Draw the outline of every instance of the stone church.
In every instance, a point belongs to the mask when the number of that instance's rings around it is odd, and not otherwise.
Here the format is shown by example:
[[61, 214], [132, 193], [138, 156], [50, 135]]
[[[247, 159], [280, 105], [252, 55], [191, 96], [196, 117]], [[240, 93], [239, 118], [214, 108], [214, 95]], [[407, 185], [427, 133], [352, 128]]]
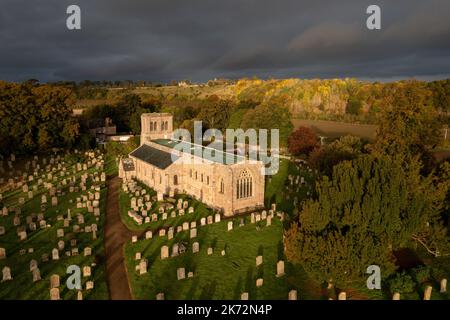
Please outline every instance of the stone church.
[[[171, 114], [165, 113], [150, 113], [141, 115], [141, 145], [129, 154], [128, 158], [122, 159], [119, 168], [119, 176], [126, 180], [135, 178], [146, 184], [157, 192], [159, 201], [165, 196], [171, 197], [177, 193], [186, 193], [213, 208], [221, 211], [226, 217], [264, 207], [264, 191], [265, 181], [262, 173], [264, 164], [259, 161], [250, 161], [244, 157], [184, 141], [171, 139], [173, 130], [173, 118]], [[216, 154], [220, 157], [233, 157], [234, 161], [217, 161], [218, 156], [209, 157], [205, 154]], [[177, 146], [184, 143], [182, 151]], [[194, 151], [208, 151], [200, 153]], [[201, 158], [197, 154], [202, 154]]]

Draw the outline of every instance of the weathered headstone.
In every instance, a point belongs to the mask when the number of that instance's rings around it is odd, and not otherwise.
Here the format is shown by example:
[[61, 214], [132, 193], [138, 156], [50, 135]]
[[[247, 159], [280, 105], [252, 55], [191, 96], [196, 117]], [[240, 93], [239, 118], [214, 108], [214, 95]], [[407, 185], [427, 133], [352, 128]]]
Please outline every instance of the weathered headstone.
[[297, 290], [290, 290], [288, 294], [288, 300], [297, 300]]
[[193, 229], [191, 229], [190, 232], [190, 237], [191, 239], [197, 237], [197, 229], [195, 228]]
[[54, 288], [50, 289], [50, 300], [60, 300], [60, 293], [59, 288]]
[[443, 279], [441, 279], [440, 284], [440, 293], [444, 293], [447, 292], [447, 279], [445, 278]]
[[33, 283], [34, 282], [36, 282], [41, 280], [41, 277], [39, 268], [36, 268], [32, 270]]
[[427, 286], [425, 289], [424, 296], [424, 300], [430, 300], [431, 298], [432, 290], [432, 286]]
[[393, 300], [400, 300], [400, 293], [396, 292], [393, 294]]
[[256, 267], [260, 266], [263, 262], [263, 256], [259, 255], [261, 256], [257, 256], [256, 259]]
[[261, 287], [263, 284], [263, 279], [262, 278], [258, 278], [256, 281], [256, 287]]
[[180, 280], [185, 279], [185, 268], [178, 268], [177, 271], [177, 279]]
[[11, 269], [9, 267], [5, 266], [2, 270], [2, 282], [9, 281], [13, 279], [11, 275]]
[[338, 296], [338, 300], [346, 300], [347, 298], [346, 293], [345, 291], [341, 291]]
[[51, 274], [50, 281], [50, 288], [58, 288], [60, 285], [60, 279], [59, 275], [55, 274], [53, 274], [52, 276]]
[[241, 295], [241, 300], [248, 300], [249, 298], [249, 293], [247, 292], [243, 292]]
[[52, 251], [52, 260], [59, 260], [59, 253], [58, 249], [54, 248]]
[[192, 252], [194, 253], [198, 253], [199, 251], [199, 244], [198, 242], [194, 242], [192, 246]]
[[169, 247], [165, 245], [161, 247], [161, 260], [165, 259], [169, 257]]
[[233, 221], [229, 221], [227, 225], [228, 227], [228, 231], [234, 230], [233, 229]]

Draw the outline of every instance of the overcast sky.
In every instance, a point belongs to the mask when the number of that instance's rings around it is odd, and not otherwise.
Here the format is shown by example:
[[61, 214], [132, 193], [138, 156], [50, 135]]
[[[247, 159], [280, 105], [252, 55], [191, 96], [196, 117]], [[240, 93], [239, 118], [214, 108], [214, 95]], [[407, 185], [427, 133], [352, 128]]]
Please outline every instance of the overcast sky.
[[[429, 80], [450, 77], [450, 0], [260, 0], [70, 0], [0, 0], [0, 79], [18, 81], [34, 78], [44, 81], [69, 80], [122, 80], [127, 79], [161, 81], [188, 79], [192, 81], [203, 81], [217, 77], [237, 78], [250, 76], [281, 78], [288, 77], [317, 78], [355, 77], [365, 79], [386, 81], [412, 77]], [[82, 12], [82, 31], [69, 31], [66, 27], [66, 7], [71, 4], [80, 5]], [[382, 30], [372, 32], [366, 28], [366, 8], [371, 4], [378, 4], [382, 10]]]

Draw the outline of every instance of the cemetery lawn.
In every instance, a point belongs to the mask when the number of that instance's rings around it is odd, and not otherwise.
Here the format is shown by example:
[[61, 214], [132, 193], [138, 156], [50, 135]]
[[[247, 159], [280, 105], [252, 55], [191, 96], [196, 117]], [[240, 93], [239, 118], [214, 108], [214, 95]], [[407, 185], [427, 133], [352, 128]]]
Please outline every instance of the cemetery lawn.
[[[130, 206], [132, 197], [139, 197], [127, 193], [120, 187], [119, 203], [121, 220], [127, 227], [130, 231], [142, 231], [151, 230], [154, 232], [162, 228], [168, 228], [168, 227], [181, 225], [186, 221], [190, 222], [195, 220], [199, 222], [202, 217], [207, 217], [212, 211], [204, 204], [184, 194], [179, 194], [174, 197], [175, 201], [172, 201], [175, 208], [167, 213], [167, 220], [162, 220], [162, 214], [158, 212], [161, 202], [156, 201], [156, 192], [144, 184], [137, 181], [138, 186], [146, 190], [146, 194], [150, 194], [152, 205], [151, 210], [148, 210], [148, 215], [150, 218], [152, 214], [157, 214], [159, 220], [147, 223], [143, 222], [142, 225], [138, 225], [132, 218], [128, 216], [128, 211], [132, 210]], [[185, 216], [179, 216], [177, 212], [177, 216], [173, 218], [169, 216], [172, 211], [177, 211], [176, 207], [177, 200], [181, 198], [188, 201], [190, 206], [194, 207], [194, 213], [188, 213], [186, 208]]]
[[[298, 289], [299, 299], [320, 299], [320, 287], [308, 277], [301, 267], [290, 265], [283, 256], [282, 231], [282, 224], [278, 218], [272, 219], [272, 225], [267, 227], [265, 220], [251, 225], [248, 215], [244, 226], [239, 227], [240, 218], [234, 218], [234, 230], [227, 232], [228, 219], [217, 223], [198, 227], [198, 238], [189, 239], [189, 231], [177, 232], [172, 240], [167, 240], [167, 236], [144, 240], [140, 240], [134, 244], [130, 242], [125, 246], [125, 259], [134, 299], [155, 299], [158, 293], [163, 292], [166, 299], [240, 299], [242, 292], [249, 292], [249, 299], [287, 299], [289, 290]], [[171, 255], [172, 245], [177, 242], [186, 244], [186, 252], [175, 257], [160, 260], [161, 247], [167, 244]], [[135, 252], [141, 252], [142, 258], [148, 260], [148, 272], [143, 275], [139, 275], [135, 268], [139, 263], [135, 258]], [[285, 261], [285, 276], [276, 278], [276, 264], [280, 259]], [[180, 266], [186, 269], [186, 279], [177, 280], [177, 270]], [[201, 249], [198, 253], [192, 253], [192, 243], [198, 241]], [[263, 265], [256, 267], [255, 260], [258, 255], [263, 255]], [[264, 283], [262, 287], [256, 288], [256, 278], [264, 278]], [[207, 255], [207, 247], [214, 247], [213, 255]], [[191, 271], [195, 272], [193, 278], [187, 278], [187, 273]], [[221, 251], [226, 249], [226, 255], [222, 256]]]
[[[77, 290], [69, 290], [66, 285], [66, 281], [69, 275], [66, 274], [67, 267], [71, 265], [78, 265], [81, 269], [85, 266], [91, 266], [91, 277], [82, 277], [83, 298], [93, 300], [104, 300], [109, 299], [109, 295], [106, 280], [103, 225], [104, 221], [106, 194], [106, 186], [102, 186], [100, 192], [100, 210], [101, 214], [98, 220], [90, 213], [86, 213], [86, 208], [76, 209], [76, 199], [87, 192], [69, 192], [69, 185], [63, 186], [61, 190], [65, 193], [58, 197], [58, 205], [53, 207], [47, 190], [42, 185], [34, 192], [34, 196], [30, 201], [25, 193], [19, 188], [9, 192], [3, 193], [3, 204], [7, 206], [17, 206], [19, 197], [25, 197], [25, 203], [21, 207], [21, 224], [25, 225], [25, 217], [32, 214], [41, 212], [41, 195], [46, 194], [48, 200], [44, 218], [47, 224], [47, 228], [41, 229], [38, 222], [36, 231], [31, 231], [27, 228], [27, 240], [19, 241], [13, 221], [14, 213], [10, 212], [8, 216], [0, 216], [0, 224], [6, 228], [6, 234], [0, 237], [0, 247], [6, 247], [7, 258], [0, 260], [0, 271], [5, 266], [10, 267], [13, 280], [0, 283], [0, 299], [35, 300], [48, 300], [50, 296], [49, 292], [51, 275], [56, 274], [60, 275], [60, 296], [62, 300], [77, 299]], [[98, 225], [97, 239], [93, 241], [91, 233], [72, 233], [72, 226], [77, 223], [77, 213], [83, 213], [85, 222], [84, 227], [94, 223]], [[33, 283], [29, 268], [31, 259], [37, 260], [42, 280]], [[65, 249], [59, 252], [59, 260], [52, 260], [52, 249], [57, 247], [57, 242], [62, 239], [65, 243]], [[79, 254], [75, 256], [66, 256], [65, 251], [71, 250], [70, 239], [76, 239]], [[56, 219], [58, 215], [63, 215], [65, 219], [69, 208], [71, 212], [72, 222], [69, 228], [64, 228], [64, 221]], [[71, 176], [76, 163], [66, 158], [65, 167]], [[76, 172], [78, 186], [81, 174], [98, 172], [93, 166], [86, 171]], [[94, 289], [86, 291], [86, 284], [87, 280], [94, 281]], [[85, 257], [82, 250], [86, 247], [92, 248], [92, 255]], [[65, 236], [61, 238], [57, 238], [57, 229], [65, 229]], [[33, 185], [37, 183], [37, 176], [33, 182], [27, 182], [31, 191]], [[63, 180], [57, 171], [53, 173], [59, 182]], [[42, 254], [48, 254], [49, 258], [47, 262], [42, 261]], [[88, 191], [92, 182], [89, 178], [86, 186]], [[107, 160], [105, 164], [105, 169], [112, 164]], [[28, 253], [28, 248], [33, 248], [34, 252]], [[20, 254], [21, 249], [25, 250], [26, 254]]]

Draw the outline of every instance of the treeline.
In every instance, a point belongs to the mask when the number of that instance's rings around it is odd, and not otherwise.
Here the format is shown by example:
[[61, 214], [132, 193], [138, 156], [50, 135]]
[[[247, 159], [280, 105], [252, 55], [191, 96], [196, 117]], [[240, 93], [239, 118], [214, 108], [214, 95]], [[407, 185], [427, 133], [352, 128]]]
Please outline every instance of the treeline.
[[9, 83], [0, 81], [0, 153], [3, 155], [45, 151], [55, 147], [71, 147], [76, 143], [79, 136], [79, 123], [71, 117], [74, 100], [73, 92], [68, 88], [50, 85], [40, 85], [32, 81], [28, 81], [24, 83]]

